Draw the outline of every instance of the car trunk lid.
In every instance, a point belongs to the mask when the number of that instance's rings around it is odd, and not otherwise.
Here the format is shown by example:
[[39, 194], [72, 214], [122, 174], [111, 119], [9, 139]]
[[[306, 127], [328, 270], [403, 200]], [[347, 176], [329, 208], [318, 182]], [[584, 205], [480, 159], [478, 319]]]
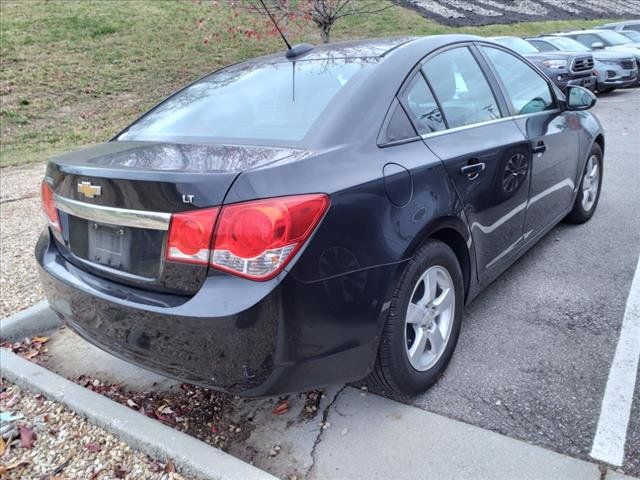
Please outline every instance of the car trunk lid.
[[207, 274], [206, 266], [167, 261], [164, 253], [171, 214], [221, 205], [231, 185], [242, 171], [289, 158], [297, 151], [291, 149], [249, 146], [167, 143], [163, 142], [123, 142], [115, 141], [83, 149], [50, 159], [45, 180], [52, 188], [60, 219], [60, 232], [55, 235], [61, 253], [76, 266], [100, 276], [131, 285], [154, 290], [167, 291], [188, 295], [197, 292]]

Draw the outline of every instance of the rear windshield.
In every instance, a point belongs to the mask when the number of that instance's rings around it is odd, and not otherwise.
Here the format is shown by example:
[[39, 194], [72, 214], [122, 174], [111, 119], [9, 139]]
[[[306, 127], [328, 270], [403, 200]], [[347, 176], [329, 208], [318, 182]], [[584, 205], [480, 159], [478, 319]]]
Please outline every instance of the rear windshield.
[[333, 98], [360, 72], [368, 68], [376, 61], [372, 58], [347, 58], [236, 65], [211, 74], [175, 95], [138, 120], [119, 136], [118, 140], [172, 141], [221, 138], [230, 139], [256, 139], [292, 141], [302, 140]]

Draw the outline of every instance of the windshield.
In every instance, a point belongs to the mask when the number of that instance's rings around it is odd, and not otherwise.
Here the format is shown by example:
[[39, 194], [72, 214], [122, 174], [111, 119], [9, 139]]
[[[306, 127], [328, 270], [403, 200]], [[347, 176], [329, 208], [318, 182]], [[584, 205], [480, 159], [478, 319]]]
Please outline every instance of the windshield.
[[579, 42], [573, 39], [565, 37], [555, 37], [547, 39], [548, 41], [561, 50], [569, 52], [575, 52], [579, 51], [586, 52], [590, 50], [585, 46]]
[[522, 39], [514, 37], [503, 37], [493, 39], [498, 43], [512, 49], [521, 54], [536, 53], [540, 51], [528, 42]]
[[337, 93], [359, 72], [369, 68], [376, 62], [376, 58], [344, 58], [289, 62], [240, 64], [223, 69], [202, 79], [171, 97], [137, 121], [119, 136], [118, 140], [175, 141], [221, 138], [232, 139], [261, 139], [279, 141], [298, 141], [304, 138], [314, 123]]
[[605, 40], [608, 45], [614, 46], [626, 44], [633, 43], [630, 39], [616, 32], [607, 30], [598, 31], [598, 35]]

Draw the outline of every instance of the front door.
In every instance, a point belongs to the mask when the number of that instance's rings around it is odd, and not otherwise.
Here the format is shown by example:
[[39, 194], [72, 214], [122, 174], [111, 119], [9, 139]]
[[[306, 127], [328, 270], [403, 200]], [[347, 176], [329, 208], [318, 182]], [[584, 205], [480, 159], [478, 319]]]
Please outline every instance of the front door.
[[572, 125], [573, 115], [560, 111], [547, 81], [535, 70], [527, 64], [507, 51], [497, 47], [481, 46], [480, 50], [485, 54], [487, 59], [504, 88], [514, 115], [514, 120], [529, 142], [533, 156], [531, 162], [531, 182], [524, 233], [525, 237], [543, 232], [565, 215], [572, 204], [578, 170], [578, 140], [577, 131], [579, 121]]

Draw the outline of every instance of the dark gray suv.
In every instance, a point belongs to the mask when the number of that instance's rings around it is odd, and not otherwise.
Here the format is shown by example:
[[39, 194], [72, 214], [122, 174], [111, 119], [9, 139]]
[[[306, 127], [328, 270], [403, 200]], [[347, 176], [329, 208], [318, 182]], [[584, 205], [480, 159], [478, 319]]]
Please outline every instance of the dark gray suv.
[[532, 44], [518, 37], [501, 36], [491, 38], [496, 42], [521, 54], [545, 72], [549, 77], [561, 90], [566, 91], [567, 86], [581, 86], [592, 91], [596, 90], [596, 79], [594, 73], [594, 60], [591, 53], [581, 53], [556, 51], [550, 52], [541, 52]]

